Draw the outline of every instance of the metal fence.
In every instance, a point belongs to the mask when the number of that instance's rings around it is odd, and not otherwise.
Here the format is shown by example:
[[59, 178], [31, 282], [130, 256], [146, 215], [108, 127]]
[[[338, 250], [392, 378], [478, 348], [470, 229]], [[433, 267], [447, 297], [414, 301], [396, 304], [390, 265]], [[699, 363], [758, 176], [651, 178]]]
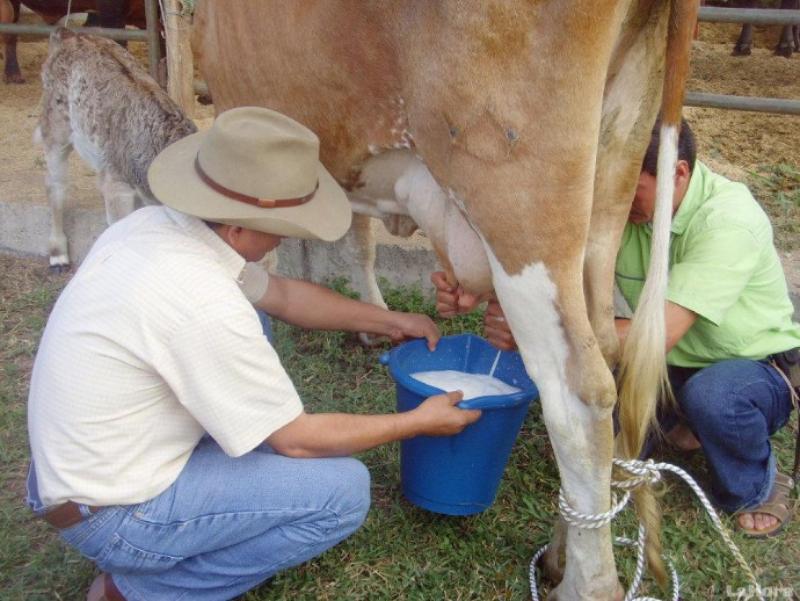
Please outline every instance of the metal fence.
[[[148, 46], [148, 59], [150, 75], [156, 80], [158, 64], [161, 58], [160, 33], [158, 14], [158, 0], [144, 0], [146, 23], [146, 30], [136, 30], [90, 27], [71, 27], [70, 29], [76, 32], [97, 35], [117, 40], [126, 40], [145, 41]], [[0, 34], [34, 35], [47, 36], [57, 28], [55, 26], [18, 24], [0, 24]]]
[[[756, 97], [688, 92], [684, 103], [689, 106], [727, 109], [785, 114], [800, 115], [800, 101], [796, 100], [761, 97]], [[699, 21], [713, 22], [789, 25], [791, 24], [800, 25], [800, 10], [766, 9], [743, 9], [712, 7], [700, 7]]]

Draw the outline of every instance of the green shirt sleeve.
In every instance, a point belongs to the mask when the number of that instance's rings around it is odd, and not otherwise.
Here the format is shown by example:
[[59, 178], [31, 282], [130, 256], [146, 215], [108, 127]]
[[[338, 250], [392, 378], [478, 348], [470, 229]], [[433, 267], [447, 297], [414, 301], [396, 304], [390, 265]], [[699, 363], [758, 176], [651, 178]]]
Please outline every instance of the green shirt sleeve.
[[758, 264], [760, 245], [752, 233], [743, 227], [728, 224], [727, 226], [707, 230], [688, 247], [678, 263], [674, 263], [670, 271], [667, 296], [668, 300], [692, 311], [716, 325], [722, 322], [727, 311], [736, 303]]

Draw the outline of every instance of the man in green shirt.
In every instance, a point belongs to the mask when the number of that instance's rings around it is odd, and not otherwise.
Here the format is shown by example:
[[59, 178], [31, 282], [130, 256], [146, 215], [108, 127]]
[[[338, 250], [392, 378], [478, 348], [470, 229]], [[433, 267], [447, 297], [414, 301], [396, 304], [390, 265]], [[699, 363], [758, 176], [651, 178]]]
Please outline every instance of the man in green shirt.
[[[729, 512], [739, 512], [738, 525], [753, 537], [775, 534], [790, 517], [788, 497], [794, 482], [777, 471], [769, 437], [787, 422], [792, 409], [793, 391], [784, 376], [769, 362], [772, 356], [800, 347], [800, 326], [792, 322], [793, 308], [773, 239], [769, 219], [744, 185], [727, 180], [697, 161], [693, 133], [684, 121], [679, 137], [679, 158], [675, 175], [669, 280], [665, 312], [670, 380], [680, 408], [679, 415], [663, 415], [661, 421], [670, 441], [682, 449], [703, 448], [711, 473], [712, 491], [720, 507]], [[655, 125], [618, 255], [615, 281], [628, 304], [635, 310], [649, 265], [660, 123]], [[479, 300], [447, 285], [441, 274], [434, 274], [438, 309], [444, 316], [473, 309]], [[500, 348], [513, 348], [514, 343], [497, 302], [490, 300], [485, 319], [487, 338]], [[617, 319], [617, 331], [623, 345], [630, 323], [628, 319]]]
[[[790, 478], [777, 472], [769, 436], [786, 423], [792, 408], [792, 391], [782, 375], [769, 361], [772, 356], [800, 346], [800, 327], [792, 321], [793, 310], [782, 267], [775, 248], [769, 219], [746, 187], [714, 173], [696, 159], [694, 137], [685, 121], [681, 129], [671, 232], [670, 267], [666, 309], [667, 355], [670, 377], [682, 416], [665, 416], [662, 422], [670, 440], [682, 449], [702, 448], [712, 475], [712, 491], [723, 510], [739, 511], [738, 526], [755, 537], [775, 533], [789, 517], [788, 493], [793, 485]], [[649, 264], [659, 128], [655, 125], [616, 263], [616, 284], [631, 308], [636, 308]], [[629, 320], [617, 320], [617, 331], [624, 342]]]

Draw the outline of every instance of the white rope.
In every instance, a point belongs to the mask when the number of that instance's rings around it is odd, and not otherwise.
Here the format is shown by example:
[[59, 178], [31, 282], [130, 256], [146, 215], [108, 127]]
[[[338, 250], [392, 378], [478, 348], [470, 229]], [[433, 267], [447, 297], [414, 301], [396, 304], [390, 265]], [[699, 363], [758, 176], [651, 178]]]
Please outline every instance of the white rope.
[[[629, 499], [631, 490], [643, 484], [651, 485], [660, 481], [662, 477], [661, 471], [669, 471], [681, 477], [694, 492], [701, 502], [711, 520], [750, 582], [758, 598], [764, 601], [764, 594], [752, 571], [704, 493], [691, 476], [679, 467], [666, 463], [656, 463], [649, 461], [614, 459], [614, 465], [634, 476], [624, 480], [612, 480], [612, 487], [625, 491], [620, 502], [613, 498], [612, 508], [608, 511], [598, 514], [584, 514], [576, 511], [568, 503], [562, 489], [559, 494], [559, 508], [563, 517], [568, 524], [579, 528], [594, 529], [607, 525], [622, 510]], [[651, 597], [635, 597], [641, 584], [646, 566], [645, 555], [646, 529], [640, 523], [637, 541], [622, 537], [615, 538], [615, 544], [635, 547], [637, 551], [636, 571], [624, 601], [660, 601]], [[536, 565], [549, 547], [545, 545], [533, 556], [529, 570], [532, 600], [539, 601], [539, 597], [536, 579]], [[680, 584], [677, 572], [669, 559], [665, 557], [671, 575], [672, 601], [678, 601], [680, 593]]]

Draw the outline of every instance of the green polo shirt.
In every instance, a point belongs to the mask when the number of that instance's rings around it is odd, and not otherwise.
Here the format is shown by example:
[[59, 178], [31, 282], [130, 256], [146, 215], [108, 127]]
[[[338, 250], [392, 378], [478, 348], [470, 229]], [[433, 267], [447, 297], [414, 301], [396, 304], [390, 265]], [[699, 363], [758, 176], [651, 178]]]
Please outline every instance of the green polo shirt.
[[[670, 266], [667, 299], [694, 312], [700, 316], [667, 356], [670, 366], [702, 367], [724, 359], [740, 358], [761, 359], [771, 354], [800, 346], [800, 326], [792, 322], [793, 309], [781, 264], [774, 245], [771, 225], [767, 216], [746, 187], [714, 173], [698, 160], [683, 200], [673, 219], [671, 230]], [[652, 224], [635, 225], [627, 223], [616, 263], [616, 283], [631, 307], [635, 308], [642, 290], [650, 256]]]

